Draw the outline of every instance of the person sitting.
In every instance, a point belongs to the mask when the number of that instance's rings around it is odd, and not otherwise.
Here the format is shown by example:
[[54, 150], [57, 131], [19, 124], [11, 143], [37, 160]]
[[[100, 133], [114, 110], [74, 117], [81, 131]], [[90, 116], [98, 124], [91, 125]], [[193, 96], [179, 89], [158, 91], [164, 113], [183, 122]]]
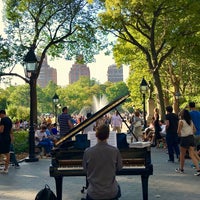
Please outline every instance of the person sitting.
[[50, 153], [52, 146], [51, 140], [49, 139], [46, 133], [46, 127], [45, 125], [41, 125], [40, 130], [37, 130], [35, 133], [35, 143], [36, 147], [43, 147], [45, 150], [46, 156], [50, 156]]
[[57, 128], [57, 123], [54, 123], [51, 128], [51, 131], [53, 135], [58, 136], [59, 134], [59, 132]]
[[148, 127], [146, 128], [145, 129], [143, 133], [143, 141], [147, 141], [151, 142], [152, 145], [155, 139], [154, 128], [153, 121], [153, 117], [151, 122], [150, 122]]
[[47, 136], [50, 140], [52, 145], [52, 147], [57, 140], [57, 138], [52, 132], [52, 124], [47, 124], [46, 127], [46, 132]]
[[116, 180], [116, 171], [122, 170], [122, 160], [121, 155], [119, 151], [116, 147], [112, 146], [107, 143], [107, 140], [109, 136], [109, 127], [104, 124], [97, 128], [96, 134], [97, 140], [97, 144], [91, 147], [86, 149], [83, 156], [83, 168], [86, 173], [88, 184], [86, 200], [90, 200], [105, 199], [114, 200], [118, 199], [121, 195], [120, 188]]

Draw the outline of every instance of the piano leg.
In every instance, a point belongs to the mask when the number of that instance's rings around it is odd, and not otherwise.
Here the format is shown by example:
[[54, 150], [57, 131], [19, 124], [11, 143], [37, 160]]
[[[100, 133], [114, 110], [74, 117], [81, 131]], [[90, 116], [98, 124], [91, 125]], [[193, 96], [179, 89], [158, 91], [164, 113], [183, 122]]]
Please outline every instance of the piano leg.
[[55, 177], [56, 189], [57, 200], [62, 200], [62, 189], [63, 177], [61, 176], [57, 177]]
[[148, 200], [148, 181], [149, 175], [141, 175], [142, 186], [143, 200]]

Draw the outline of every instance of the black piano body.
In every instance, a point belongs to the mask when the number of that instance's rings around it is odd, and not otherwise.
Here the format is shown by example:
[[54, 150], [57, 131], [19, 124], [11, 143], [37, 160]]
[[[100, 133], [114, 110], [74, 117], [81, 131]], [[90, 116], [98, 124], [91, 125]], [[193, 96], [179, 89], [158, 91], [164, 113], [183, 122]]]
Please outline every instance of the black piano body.
[[[76, 148], [75, 141], [69, 141], [68, 139], [76, 135], [78, 132], [86, 127], [102, 116], [118, 106], [120, 103], [124, 102], [129, 95], [125, 96], [112, 102], [105, 107], [101, 109], [101, 110], [94, 114], [94, 116], [86, 120], [73, 129], [71, 131], [68, 136], [58, 141], [55, 148], [51, 151], [52, 157], [51, 164], [49, 170], [50, 176], [55, 178], [56, 188], [57, 200], [62, 200], [62, 191], [63, 177], [68, 176], [86, 176], [83, 170], [82, 165], [82, 161], [84, 149], [80, 149]], [[131, 148], [127, 147], [119, 148], [120, 152], [122, 156], [123, 164], [123, 169], [115, 173], [118, 175], [140, 175], [141, 177], [142, 186], [143, 200], [148, 200], [148, 182], [149, 176], [153, 174], [153, 166], [151, 163], [151, 154], [150, 147], [136, 148]]]

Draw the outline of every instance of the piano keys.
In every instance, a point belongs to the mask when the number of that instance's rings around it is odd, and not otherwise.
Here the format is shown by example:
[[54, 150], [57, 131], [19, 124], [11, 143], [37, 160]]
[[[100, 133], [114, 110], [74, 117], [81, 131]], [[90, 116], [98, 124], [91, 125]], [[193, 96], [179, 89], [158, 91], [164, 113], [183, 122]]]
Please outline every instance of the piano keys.
[[[56, 143], [56, 147], [51, 151], [52, 157], [51, 164], [49, 168], [50, 177], [54, 177], [56, 185], [56, 192], [58, 200], [62, 200], [62, 189], [63, 177], [72, 176], [86, 176], [83, 170], [82, 164], [82, 160], [84, 152], [84, 149], [79, 149], [75, 148], [75, 141], [69, 141], [68, 139], [74, 136], [86, 127], [116, 107], [127, 99], [130, 96], [128, 95], [120, 98], [110, 103], [92, 116], [92, 117], [84, 121], [76, 127], [71, 130], [69, 134], [60, 140]], [[148, 182], [149, 176], [153, 174], [153, 166], [151, 163], [151, 154], [150, 147], [138, 148], [130, 148], [125, 146], [124, 144], [124, 148], [118, 147], [122, 156], [123, 166], [122, 170], [116, 172], [117, 176], [120, 175], [140, 175], [141, 177], [142, 186], [143, 200], [148, 200]]]

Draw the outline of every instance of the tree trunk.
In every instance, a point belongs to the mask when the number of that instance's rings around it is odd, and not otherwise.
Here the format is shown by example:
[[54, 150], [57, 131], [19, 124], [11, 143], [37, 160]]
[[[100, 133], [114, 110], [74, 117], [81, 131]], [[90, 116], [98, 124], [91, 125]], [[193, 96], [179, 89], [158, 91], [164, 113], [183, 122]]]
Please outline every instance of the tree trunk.
[[154, 83], [156, 87], [156, 92], [158, 97], [157, 99], [158, 103], [161, 116], [161, 119], [165, 119], [165, 106], [164, 99], [161, 82], [158, 70], [156, 70], [153, 74], [154, 79]]

